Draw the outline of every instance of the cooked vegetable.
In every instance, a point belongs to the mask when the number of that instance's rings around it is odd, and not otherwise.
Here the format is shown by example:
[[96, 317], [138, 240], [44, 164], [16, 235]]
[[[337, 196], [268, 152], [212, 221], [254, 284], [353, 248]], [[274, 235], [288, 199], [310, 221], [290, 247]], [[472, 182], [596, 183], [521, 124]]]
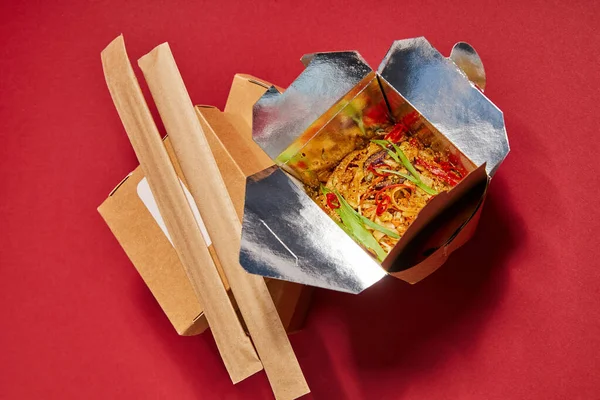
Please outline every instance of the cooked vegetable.
[[416, 122], [415, 117], [411, 116], [405, 121], [377, 132], [376, 138], [369, 141], [366, 147], [350, 152], [325, 179], [320, 191], [313, 194], [315, 200], [321, 203], [325, 211], [352, 237], [381, 261], [395, 245], [430, 199], [442, 191], [447, 191], [457, 184], [467, 173], [457, 157], [447, 153], [436, 151], [426, 144], [406, 127]]
[[338, 207], [334, 209], [341, 219], [342, 223], [345, 227], [345, 231], [350, 234], [360, 243], [367, 248], [374, 251], [381, 262], [387, 254], [381, 247], [374, 237], [364, 226], [359, 214], [345, 201], [343, 197], [336, 192], [332, 192], [322, 186], [323, 193], [328, 196], [333, 194], [338, 200]]
[[418, 180], [412, 176], [407, 175], [397, 171], [388, 170], [386, 169], [379, 170], [390, 174], [394, 174], [402, 177], [410, 181], [430, 195], [434, 195], [438, 194], [435, 190], [424, 184], [420, 179]]
[[332, 209], [336, 209], [340, 208], [340, 203], [337, 197], [334, 193], [327, 193], [326, 196], [327, 201], [327, 205]]
[[420, 181], [421, 179], [420, 175], [418, 173], [412, 165], [404, 153], [395, 143], [391, 143], [391, 144], [395, 150], [398, 155], [404, 166], [415, 178], [416, 179]]
[[434, 175], [439, 177], [449, 184], [453, 186], [457, 184], [460, 181], [461, 177], [457, 175], [455, 171], [447, 171], [438, 166], [428, 162], [420, 158], [417, 158], [417, 164], [425, 168]]
[[[381, 171], [398, 175], [410, 180], [423, 190], [432, 195], [436, 195], [438, 193], [436, 191], [423, 183], [420, 175], [412, 165], [404, 153], [395, 143], [384, 140], [372, 140], [372, 142], [376, 143], [381, 146], [388, 151], [393, 158], [399, 163], [401, 162], [406, 169], [411, 173], [412, 177], [398, 172], [384, 169], [380, 170]], [[389, 145], [394, 146], [395, 154], [391, 153], [391, 149], [387, 147]], [[453, 183], [453, 187], [457, 182], [457, 181]]]

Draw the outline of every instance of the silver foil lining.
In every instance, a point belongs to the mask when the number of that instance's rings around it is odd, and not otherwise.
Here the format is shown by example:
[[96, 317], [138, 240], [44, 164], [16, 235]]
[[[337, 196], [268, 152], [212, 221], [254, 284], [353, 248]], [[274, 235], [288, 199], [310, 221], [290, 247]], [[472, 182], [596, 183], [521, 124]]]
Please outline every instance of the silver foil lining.
[[466, 75], [453, 61], [442, 56], [426, 39], [420, 38], [395, 41], [378, 69], [380, 75], [408, 101], [432, 124], [441, 132], [464, 154], [478, 166], [487, 163], [486, 171], [492, 176], [509, 151], [509, 146], [502, 113], [473, 83], [466, 79]]
[[477, 85], [482, 92], [485, 90], [486, 84], [486, 79], [485, 70], [482, 62], [478, 54], [472, 46], [465, 42], [457, 42], [452, 49], [449, 58], [462, 70], [470, 81]]
[[353, 51], [347, 52], [317, 53], [304, 56], [303, 61], [307, 67], [289, 87], [284, 93], [279, 93], [276, 88], [271, 87], [256, 104], [253, 111], [253, 139], [273, 160], [283, 151], [316, 120], [365, 77], [372, 70], [357, 52]]
[[359, 293], [381, 279], [386, 273], [373, 258], [360, 247], [322, 211], [316, 203], [285, 173], [277, 167], [272, 167], [247, 179], [245, 208], [240, 260], [245, 269], [258, 275], [346, 292]]

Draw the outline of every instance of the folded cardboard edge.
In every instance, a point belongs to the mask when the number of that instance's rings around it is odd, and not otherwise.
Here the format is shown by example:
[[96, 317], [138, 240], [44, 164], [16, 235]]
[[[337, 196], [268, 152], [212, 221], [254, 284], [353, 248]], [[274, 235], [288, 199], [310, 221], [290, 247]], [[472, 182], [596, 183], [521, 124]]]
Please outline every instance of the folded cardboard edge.
[[[223, 152], [228, 154], [223, 159], [233, 160], [231, 169], [218, 165], [226, 182], [238, 216], [242, 220], [244, 209], [246, 182], [246, 177], [272, 165], [272, 160], [251, 140], [251, 125], [238, 131], [231, 118], [231, 114], [224, 113], [213, 107], [197, 106], [196, 110], [215, 156]], [[314, 288], [296, 283], [281, 280], [265, 279], [277, 308], [281, 319], [288, 332], [295, 332], [301, 328], [306, 317]], [[252, 78], [246, 75], [242, 83], [256, 85], [251, 82]], [[238, 172], [232, 173], [233, 167]], [[241, 136], [246, 140], [240, 140]]]
[[[136, 194], [135, 188], [143, 178], [143, 173], [139, 167], [124, 178], [109, 194], [107, 198], [97, 209], [138, 271], [179, 335], [187, 336], [195, 335], [204, 331], [208, 326], [201, 307], [189, 284], [177, 285], [177, 290], [169, 290], [173, 282], [188, 282], [182, 267], [175, 271], [164, 271], [164, 268], [147, 268], [156, 261], [155, 247], [171, 249], [171, 254], [167, 254], [162, 265], [180, 265], [170, 244], [160, 230], [150, 214], [144, 208]], [[245, 173], [272, 164], [271, 160], [251, 139], [252, 105], [264, 92], [270, 84], [252, 76], [244, 74], [235, 74], [226, 107], [225, 113], [212, 106], [196, 106], [197, 113], [203, 127], [206, 131], [212, 150], [220, 154], [217, 158], [220, 170], [227, 182], [233, 182], [230, 193], [237, 200], [236, 210], [241, 220], [245, 186]], [[267, 280], [267, 285], [276, 304], [283, 324], [289, 333], [299, 330], [303, 326], [308, 310], [313, 288], [285, 281]], [[139, 225], [143, 225], [145, 232], [144, 237], [140, 239], [143, 245], [129, 246], [131, 238], [140, 232]], [[178, 174], [183, 179], [179, 166], [167, 138], [165, 138], [165, 145]], [[153, 246], [147, 241], [150, 237], [158, 239], [159, 246]], [[242, 145], [242, 152], [229, 150]], [[129, 194], [122, 200], [120, 194], [125, 192], [124, 188]], [[121, 211], [117, 213], [110, 211], [115, 207]], [[240, 136], [248, 140], [239, 140]], [[241, 168], [236, 162], [241, 162]], [[141, 251], [135, 249], [141, 247]]]
[[[139, 166], [112, 191], [110, 195], [97, 209], [161, 307], [176, 330], [181, 335], [192, 335], [200, 333], [208, 327], [206, 320], [202, 315], [202, 307], [196, 297], [174, 250], [168, 240], [145, 207], [137, 194], [136, 188], [145, 175]], [[165, 143], [168, 154], [173, 155], [167, 139]], [[164, 268], [174, 264], [179, 268]], [[181, 282], [188, 282], [185, 286]], [[195, 299], [187, 302], [186, 299]]]
[[392, 251], [396, 257], [396, 261], [411, 260], [406, 262], [409, 267], [403, 268], [384, 263], [384, 267], [392, 275], [413, 284], [425, 278], [439, 268], [446, 260], [452, 252], [462, 246], [471, 236], [466, 237], [464, 232], [473, 232], [478, 222], [478, 214], [486, 196], [489, 179], [486, 173], [484, 164], [468, 175], [454, 188], [437, 196], [421, 211], [411, 227]]
[[[252, 137], [253, 107], [254, 103], [259, 99], [272, 84], [251, 75], [238, 73], [234, 76], [232, 84], [224, 110], [224, 112], [228, 117], [231, 123], [243, 137]], [[280, 91], [284, 91], [280, 86], [274, 85]], [[248, 107], [249, 103], [253, 106]]]
[[453, 252], [469, 241], [474, 234], [478, 225], [487, 193], [484, 193], [479, 202], [473, 215], [456, 231], [456, 235], [445, 245], [438, 249], [422, 262], [409, 269], [402, 271], [390, 273], [390, 274], [403, 280], [411, 284], [417, 283], [434, 272], [441, 267]]

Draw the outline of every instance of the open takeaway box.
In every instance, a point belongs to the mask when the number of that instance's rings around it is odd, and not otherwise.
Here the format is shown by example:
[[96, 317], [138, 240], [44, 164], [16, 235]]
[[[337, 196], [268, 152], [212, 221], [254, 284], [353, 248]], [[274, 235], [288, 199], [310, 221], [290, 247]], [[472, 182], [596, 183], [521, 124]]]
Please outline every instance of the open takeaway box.
[[441, 266], [452, 252], [469, 240], [477, 225], [490, 180], [509, 150], [502, 112], [483, 94], [485, 75], [481, 61], [473, 48], [462, 42], [454, 46], [449, 58], [443, 57], [424, 37], [395, 41], [377, 70], [373, 71], [356, 51], [308, 54], [301, 59], [306, 68], [283, 94], [273, 86], [254, 104], [252, 138], [277, 164], [250, 176], [247, 180], [240, 259], [241, 265], [249, 272], [263, 276], [357, 294], [389, 274], [411, 283], [420, 281]]

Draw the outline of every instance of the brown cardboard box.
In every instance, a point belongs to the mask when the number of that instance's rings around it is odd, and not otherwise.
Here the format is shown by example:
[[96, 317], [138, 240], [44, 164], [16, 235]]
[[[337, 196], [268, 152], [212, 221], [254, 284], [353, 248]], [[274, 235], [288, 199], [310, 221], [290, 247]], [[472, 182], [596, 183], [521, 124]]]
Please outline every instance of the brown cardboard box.
[[[151, 211], [151, 196], [146, 185], [142, 170], [139, 166], [117, 186], [100, 206], [98, 210], [138, 271], [178, 333], [182, 335], [197, 335], [208, 327], [203, 311], [174, 249], [159, 222], [160, 216], [156, 211]], [[272, 165], [271, 160], [251, 139], [252, 106], [271, 84], [250, 76], [237, 74], [234, 79], [224, 113], [212, 106], [197, 106], [197, 113], [233, 202], [241, 221], [243, 211], [246, 177]], [[267, 279], [267, 285], [276, 305], [281, 319], [288, 333], [299, 329], [303, 323], [309, 306], [312, 288], [290, 282]], [[177, 172], [184, 186], [183, 176], [167, 137], [165, 145]], [[219, 269], [220, 267], [214, 251], [208, 247]], [[223, 274], [219, 271], [227, 290], [228, 284]]]

